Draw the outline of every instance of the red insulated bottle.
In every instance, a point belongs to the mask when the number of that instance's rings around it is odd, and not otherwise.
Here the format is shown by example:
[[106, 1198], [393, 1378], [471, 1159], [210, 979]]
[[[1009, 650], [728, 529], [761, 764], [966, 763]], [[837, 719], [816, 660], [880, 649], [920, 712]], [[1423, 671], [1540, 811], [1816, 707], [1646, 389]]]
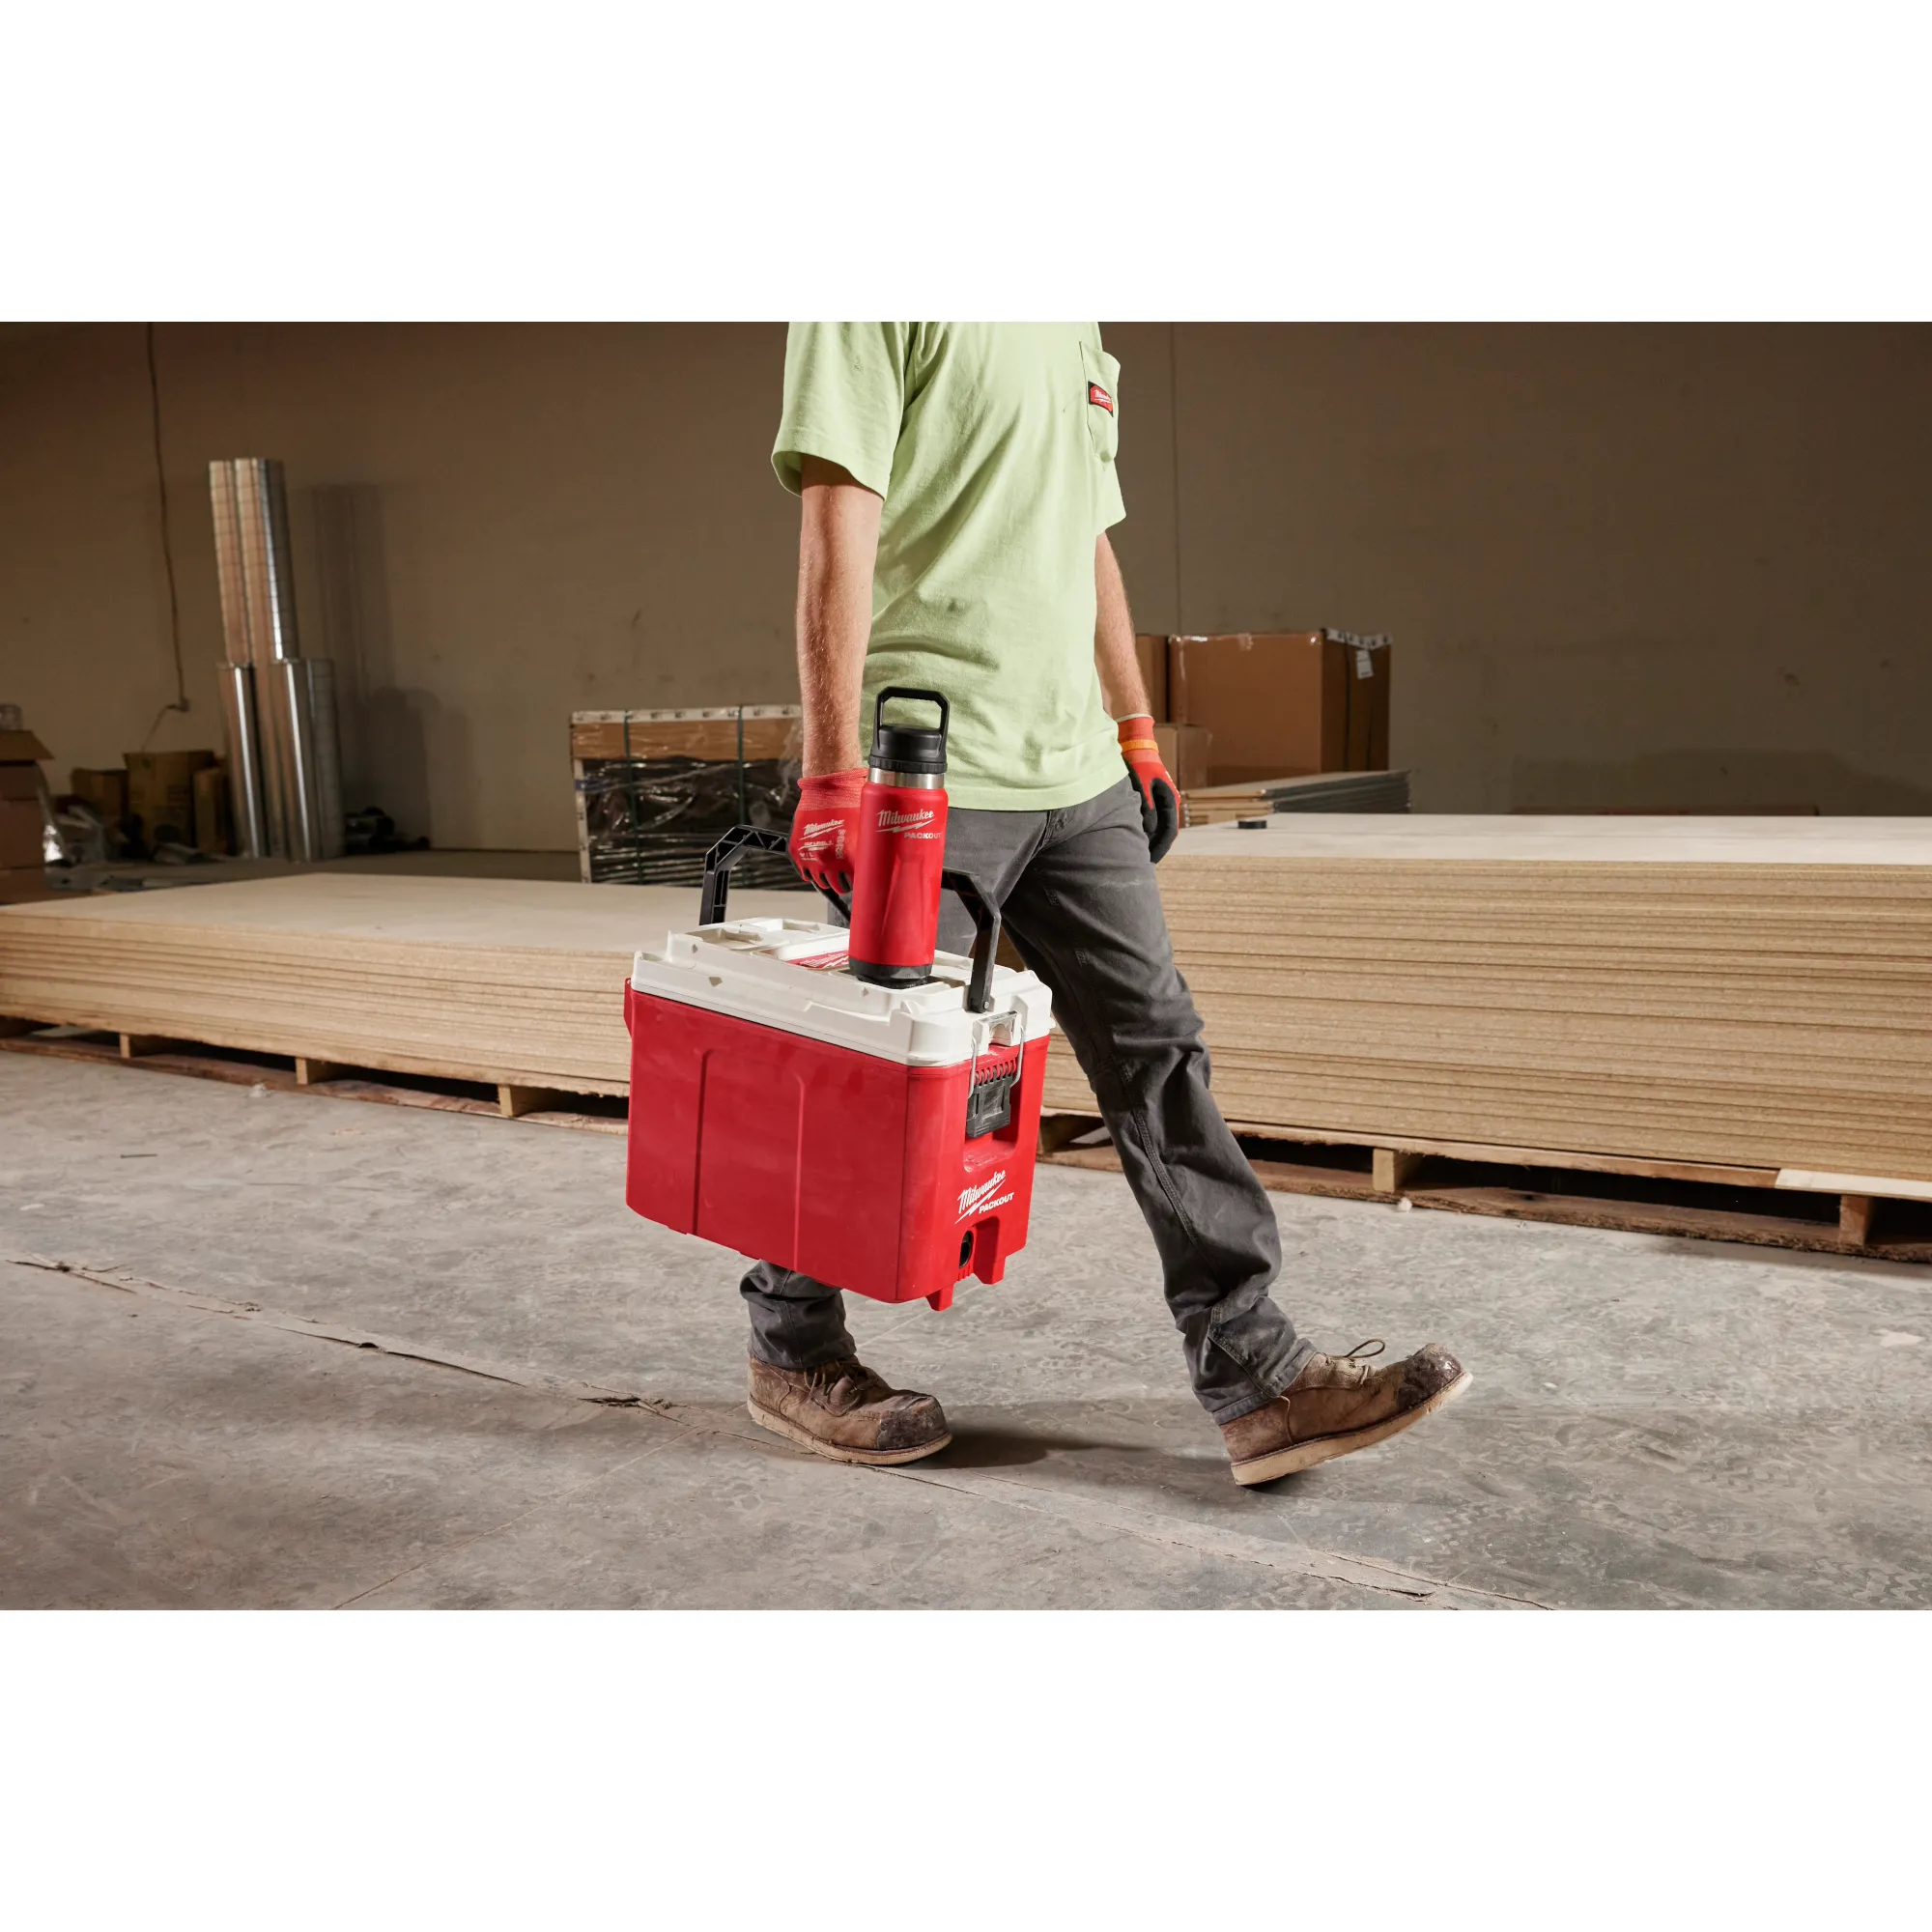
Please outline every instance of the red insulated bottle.
[[[853, 977], [873, 983], [902, 987], [931, 979], [944, 867], [948, 802], [944, 786], [950, 706], [939, 693], [893, 687], [878, 694], [867, 781], [861, 794], [853, 869], [849, 960]], [[891, 699], [926, 701], [939, 707], [938, 728], [888, 724], [882, 713]]]

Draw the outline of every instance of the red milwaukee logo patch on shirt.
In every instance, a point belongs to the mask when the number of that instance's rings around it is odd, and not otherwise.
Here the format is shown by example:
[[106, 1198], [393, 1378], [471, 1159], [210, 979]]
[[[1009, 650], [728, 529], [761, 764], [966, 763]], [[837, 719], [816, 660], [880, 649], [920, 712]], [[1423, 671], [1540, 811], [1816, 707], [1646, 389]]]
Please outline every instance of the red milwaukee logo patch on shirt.
[[1115, 412], [1115, 405], [1109, 393], [1098, 384], [1089, 383], [1089, 403], [1101, 408], [1111, 414]]

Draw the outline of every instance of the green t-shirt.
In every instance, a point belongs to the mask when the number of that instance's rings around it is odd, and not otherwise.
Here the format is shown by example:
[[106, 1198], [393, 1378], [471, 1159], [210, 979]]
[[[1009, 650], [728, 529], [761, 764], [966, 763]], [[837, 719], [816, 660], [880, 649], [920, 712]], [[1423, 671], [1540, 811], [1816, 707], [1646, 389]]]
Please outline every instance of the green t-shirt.
[[[863, 762], [876, 693], [888, 684], [937, 689], [951, 700], [948, 797], [960, 808], [1052, 810], [1094, 798], [1123, 776], [1116, 730], [1103, 703], [1094, 663], [1096, 536], [1125, 515], [1115, 471], [1119, 368], [1093, 324], [793, 323], [787, 339], [782, 417], [772, 459], [781, 483], [796, 494], [806, 455], [836, 463], [883, 497], [862, 724], [853, 762]], [[895, 707], [895, 717], [922, 723], [924, 707]]]

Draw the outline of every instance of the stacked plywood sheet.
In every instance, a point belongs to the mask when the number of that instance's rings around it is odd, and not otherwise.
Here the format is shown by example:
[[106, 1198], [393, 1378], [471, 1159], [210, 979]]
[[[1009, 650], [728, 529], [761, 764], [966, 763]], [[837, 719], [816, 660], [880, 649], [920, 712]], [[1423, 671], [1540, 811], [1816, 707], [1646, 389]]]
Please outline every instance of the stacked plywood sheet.
[[[1440, 1141], [1932, 1180], [1932, 823], [1924, 820], [1280, 816], [1262, 828], [1184, 832], [1158, 873], [1179, 959], [1203, 1012], [1218, 1099], [1231, 1120], [1342, 1138]], [[1049, 1058], [1048, 1106], [1093, 1107], [1069, 1054]]]
[[[1262, 829], [1187, 831], [1158, 873], [1179, 960], [1202, 1007], [1222, 1108], [1236, 1122], [1362, 1141], [1424, 1140], [1932, 1182], [1932, 829], [1924, 821], [1462, 818], [1277, 814]], [[623, 1093], [628, 1067], [620, 991], [633, 951], [696, 917], [694, 892], [511, 881], [317, 873], [160, 893], [68, 899], [0, 909], [0, 1013], [391, 1069], [583, 1092]], [[1048, 1105], [1088, 1110], [1093, 1100], [1063, 1043], [1048, 1056]], [[738, 893], [732, 910], [815, 916], [811, 895]]]
[[1321, 774], [1253, 781], [1244, 783], [1189, 789], [1185, 794], [1189, 826], [1213, 826], [1281, 811], [1314, 811], [1347, 814], [1409, 810], [1409, 783], [1406, 770]]
[[[0, 909], [0, 1013], [391, 1070], [583, 1092], [624, 1094], [629, 1069], [621, 993], [636, 949], [697, 919], [696, 890], [612, 889], [552, 882], [313, 873], [174, 891], [82, 897]], [[820, 902], [810, 894], [733, 892], [732, 913], [815, 917]]]

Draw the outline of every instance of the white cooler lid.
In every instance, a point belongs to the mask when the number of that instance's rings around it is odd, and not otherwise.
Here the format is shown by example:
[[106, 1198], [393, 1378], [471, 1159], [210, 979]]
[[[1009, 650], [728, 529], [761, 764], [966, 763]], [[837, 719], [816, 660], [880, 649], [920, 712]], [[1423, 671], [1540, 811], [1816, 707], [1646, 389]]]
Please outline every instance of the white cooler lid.
[[930, 983], [898, 990], [853, 979], [846, 965], [848, 931], [838, 925], [783, 918], [753, 918], [667, 934], [661, 946], [637, 952], [631, 982], [636, 991], [810, 1037], [908, 1065], [951, 1065], [1050, 1032], [1050, 994], [1033, 972], [994, 967], [989, 1014], [972, 1015], [963, 1005], [972, 966], [968, 957], [937, 952]]

